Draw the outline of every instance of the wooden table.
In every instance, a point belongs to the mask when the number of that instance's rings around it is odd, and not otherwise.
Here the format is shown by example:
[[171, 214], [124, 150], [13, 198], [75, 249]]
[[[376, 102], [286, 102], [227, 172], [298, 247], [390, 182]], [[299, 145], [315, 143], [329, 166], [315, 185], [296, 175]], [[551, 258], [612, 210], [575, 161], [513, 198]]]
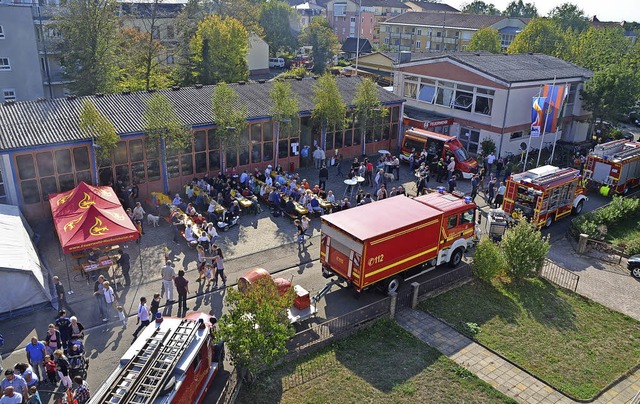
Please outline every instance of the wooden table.
[[107, 277], [109, 277], [109, 270], [117, 261], [107, 256], [103, 256], [98, 258], [96, 263], [94, 264], [89, 263], [81, 265], [81, 270], [83, 274], [87, 276], [87, 280], [89, 280], [89, 274], [105, 269], [107, 270]]

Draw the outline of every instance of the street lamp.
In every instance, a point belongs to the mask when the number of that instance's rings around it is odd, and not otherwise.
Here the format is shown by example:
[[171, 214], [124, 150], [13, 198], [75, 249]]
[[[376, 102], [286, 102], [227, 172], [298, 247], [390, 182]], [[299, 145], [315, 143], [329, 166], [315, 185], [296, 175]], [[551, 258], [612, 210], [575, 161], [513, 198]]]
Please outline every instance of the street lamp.
[[361, 17], [361, 6], [362, 0], [359, 0], [358, 12], [357, 31], [356, 57], [355, 68], [355, 74], [357, 77], [358, 73], [358, 61], [359, 59], [360, 41]]

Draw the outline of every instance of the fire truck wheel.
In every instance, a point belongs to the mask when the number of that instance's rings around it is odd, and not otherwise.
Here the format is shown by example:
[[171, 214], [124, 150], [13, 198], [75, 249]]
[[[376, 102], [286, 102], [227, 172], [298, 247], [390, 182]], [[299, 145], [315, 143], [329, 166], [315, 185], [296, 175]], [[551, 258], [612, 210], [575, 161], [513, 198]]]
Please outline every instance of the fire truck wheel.
[[385, 283], [385, 287], [387, 294], [391, 294], [397, 292], [398, 289], [402, 281], [401, 277], [396, 276], [391, 278]]
[[453, 268], [458, 266], [462, 260], [463, 254], [463, 249], [461, 248], [457, 248], [452, 254], [448, 263], [449, 266]]
[[545, 228], [549, 228], [553, 222], [553, 216], [551, 215], [549, 215], [546, 220], [545, 224]]
[[578, 215], [582, 212], [583, 208], [583, 201], [580, 201], [577, 206], [573, 208], [572, 212], [574, 215]]

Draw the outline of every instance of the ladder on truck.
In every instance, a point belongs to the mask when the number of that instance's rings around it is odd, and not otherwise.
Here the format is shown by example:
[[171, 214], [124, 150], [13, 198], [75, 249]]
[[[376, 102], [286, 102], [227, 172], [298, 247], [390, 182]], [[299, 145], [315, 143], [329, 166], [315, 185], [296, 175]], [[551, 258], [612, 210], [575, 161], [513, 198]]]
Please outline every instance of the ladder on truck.
[[601, 144], [595, 146], [592, 152], [592, 154], [598, 157], [603, 158], [606, 156], [612, 156], [617, 153], [623, 150], [627, 141], [623, 139], [624, 140], [616, 140]]
[[575, 178], [577, 174], [577, 170], [570, 168], [564, 168], [540, 177], [533, 179], [531, 182], [536, 185], [545, 186], [551, 182], [553, 182], [565, 179], [569, 180]]
[[629, 145], [629, 146], [624, 148], [622, 151], [616, 153], [611, 157], [615, 160], [625, 160], [636, 156], [640, 156], [640, 144], [638, 147]]
[[190, 320], [182, 320], [175, 330], [156, 328], [140, 350], [120, 371], [115, 379], [100, 397], [92, 397], [92, 402], [107, 403], [117, 403], [148, 404], [153, 403], [163, 389], [166, 382], [169, 378], [178, 362], [188, 348], [198, 328], [198, 323]]

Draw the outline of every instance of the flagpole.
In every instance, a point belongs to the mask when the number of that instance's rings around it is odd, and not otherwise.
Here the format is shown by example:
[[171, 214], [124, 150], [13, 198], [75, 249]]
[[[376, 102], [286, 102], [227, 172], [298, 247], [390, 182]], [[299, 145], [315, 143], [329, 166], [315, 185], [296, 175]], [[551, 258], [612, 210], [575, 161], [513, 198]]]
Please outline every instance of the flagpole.
[[[526, 171], [528, 156], [531, 144], [532, 133], [530, 133], [524, 162], [523, 167], [523, 172]], [[542, 90], [542, 86], [540, 86], [538, 96], [537, 98], [540, 98]]]
[[[559, 118], [559, 124], [563, 126], [561, 121], [560, 121], [564, 116], [565, 101], [568, 97], [568, 84], [569, 83], [565, 82], [564, 92], [563, 97], [561, 113], [561, 118]], [[556, 127], [555, 136], [554, 134], [554, 139], [550, 161], [553, 162], [554, 155], [556, 146], [557, 138], [558, 127]]]
[[[538, 156], [536, 164], [536, 167], [539, 167], [539, 163], [543, 146], [544, 141], [544, 137], [546, 133], [547, 120], [549, 116], [549, 111], [551, 107], [551, 103], [549, 102], [548, 101], [547, 114], [543, 114], [544, 118], [543, 130], [542, 132], [539, 150]], [[553, 85], [552, 83], [552, 88], [549, 93], [551, 93], [555, 87], [556, 81], [556, 76], [554, 76]], [[552, 116], [552, 126], [553, 124], [553, 120], [554, 118]], [[553, 94], [549, 94], [550, 97]]]

